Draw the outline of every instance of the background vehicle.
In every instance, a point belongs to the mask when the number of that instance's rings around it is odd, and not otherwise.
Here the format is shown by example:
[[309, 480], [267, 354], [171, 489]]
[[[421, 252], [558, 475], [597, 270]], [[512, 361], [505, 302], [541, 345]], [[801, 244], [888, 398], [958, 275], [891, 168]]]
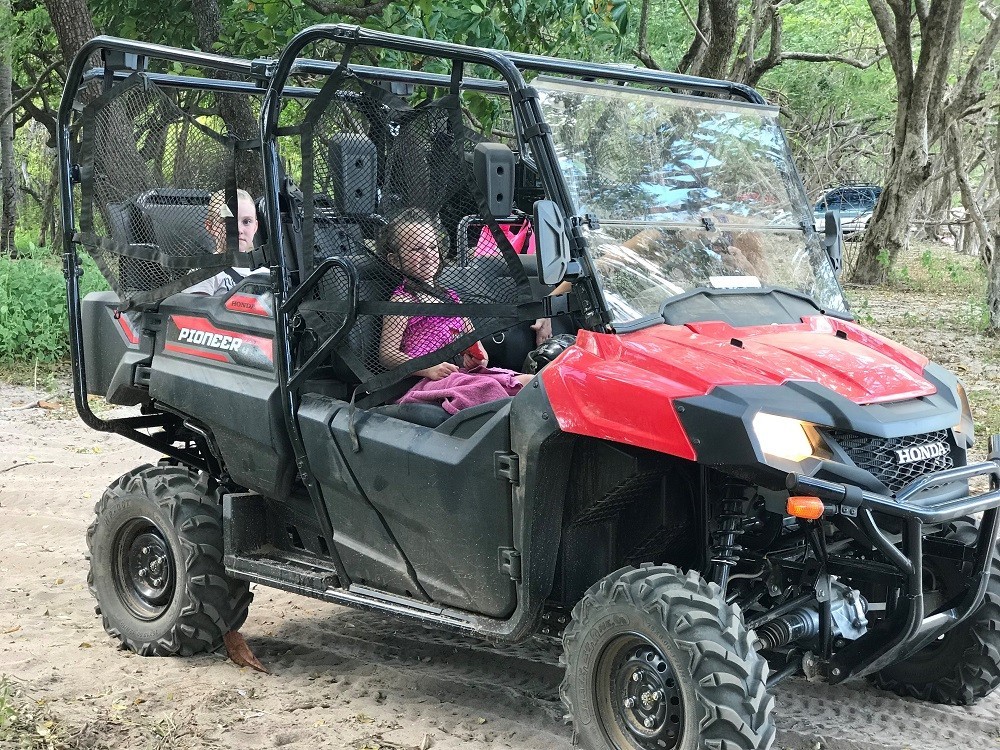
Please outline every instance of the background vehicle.
[[832, 211], [839, 216], [844, 239], [859, 239], [866, 228], [882, 190], [880, 186], [863, 183], [851, 183], [826, 190], [820, 197], [814, 208], [815, 227], [818, 232], [824, 229], [825, 215], [827, 211]]
[[[964, 392], [954, 376], [852, 322], [773, 109], [751, 89], [731, 83], [429, 42], [342, 26], [318, 26], [298, 34], [274, 61], [243, 61], [111, 39], [94, 40], [75, 61], [60, 112], [63, 216], [77, 407], [86, 421], [164, 451], [164, 464], [131, 470], [106, 491], [89, 534], [92, 585], [109, 633], [138, 653], [161, 655], [211, 650], [247, 616], [249, 581], [507, 642], [562, 633], [567, 668], [562, 694], [582, 744], [591, 748], [767, 748], [775, 737], [769, 686], [799, 671], [835, 683], [864, 674], [890, 689], [944, 702], [971, 702], [998, 683], [997, 460], [967, 464], [973, 424]], [[460, 353], [478, 338], [495, 349], [492, 362], [518, 367], [532, 345], [520, 334], [541, 314], [578, 337], [519, 394], [449, 415], [437, 406], [394, 404], [415, 371]], [[443, 269], [436, 285], [419, 287], [442, 302], [392, 302], [393, 290], [409, 282], [382, 252], [383, 226], [413, 205], [441, 215]], [[252, 254], [208, 252], [202, 234], [209, 192], [221, 188], [233, 206], [237, 185], [262, 194], [266, 244]], [[383, 317], [414, 315], [471, 318], [476, 328], [435, 351], [388, 369], [378, 352]], [[223, 297], [204, 298], [176, 292], [230, 264], [265, 266]], [[115, 290], [78, 299], [78, 244], [94, 257]], [[88, 408], [87, 392], [141, 407], [142, 416], [102, 422]], [[538, 253], [516, 254], [499, 224], [530, 216]], [[490, 228], [499, 252], [477, 256], [464, 229], [479, 222]], [[259, 132], [224, 116], [229, 96], [259, 112]], [[106, 70], [84, 75], [84, 60], [101, 49]], [[659, 197], [685, 189], [685, 200], [664, 207]], [[989, 490], [969, 493], [974, 478], [988, 478]], [[367, 64], [382, 54], [392, 67]], [[440, 287], [459, 290], [458, 305]]]

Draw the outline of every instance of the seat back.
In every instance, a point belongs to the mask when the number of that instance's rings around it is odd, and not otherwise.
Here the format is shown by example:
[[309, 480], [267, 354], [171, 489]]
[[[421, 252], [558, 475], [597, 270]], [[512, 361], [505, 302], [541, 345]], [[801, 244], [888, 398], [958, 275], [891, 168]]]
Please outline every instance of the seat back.
[[158, 246], [162, 252], [172, 255], [188, 256], [200, 253], [213, 253], [214, 245], [205, 227], [208, 203], [211, 195], [209, 191], [196, 189], [156, 188], [140, 195], [136, 200], [136, 204], [151, 234], [149, 242]]

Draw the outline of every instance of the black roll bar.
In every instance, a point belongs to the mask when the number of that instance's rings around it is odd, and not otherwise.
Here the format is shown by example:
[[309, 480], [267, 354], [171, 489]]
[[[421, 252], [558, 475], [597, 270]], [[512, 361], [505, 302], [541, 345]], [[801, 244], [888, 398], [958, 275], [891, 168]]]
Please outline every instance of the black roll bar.
[[87, 399], [86, 371], [80, 303], [79, 279], [82, 270], [73, 237], [75, 230], [71, 144], [71, 119], [76, 98], [81, 86], [104, 74], [104, 68], [84, 71], [91, 58], [100, 52], [103, 58], [109, 51], [174, 61], [228, 73], [264, 80], [260, 72], [254, 69], [251, 62], [210, 53], [179, 49], [157, 44], [146, 43], [109, 36], [98, 36], [85, 43], [71, 63], [57, 114], [57, 155], [60, 173], [60, 216], [62, 229], [63, 267], [67, 290], [70, 353], [74, 361], [73, 378], [75, 406], [86, 425], [97, 431], [116, 433], [196, 467], [208, 468], [205, 457], [185, 448], [178, 448], [166, 440], [138, 431], [143, 428], [165, 427], [176, 418], [165, 414], [142, 417], [107, 420], [99, 418], [92, 410]]
[[[1000, 502], [1000, 458], [992, 455], [988, 461], [943, 470], [919, 477], [904, 487], [893, 497], [794, 473], [787, 476], [786, 485], [790, 493], [810, 494], [832, 504], [829, 513], [857, 517], [860, 526], [870, 541], [902, 575], [906, 587], [900, 600], [897, 626], [889, 638], [862, 638], [847, 645], [831, 659], [830, 681], [835, 684], [853, 676], [864, 676], [915, 653], [973, 613], [983, 603], [989, 578], [989, 568], [997, 538]], [[976, 544], [969, 587], [953, 607], [927, 616], [923, 591], [923, 527], [979, 512], [983, 513]], [[915, 496], [930, 486], [968, 480], [980, 476], [990, 477], [990, 490], [982, 494], [923, 504], [912, 501]], [[874, 512], [899, 519], [902, 525], [901, 549], [876, 523]]]

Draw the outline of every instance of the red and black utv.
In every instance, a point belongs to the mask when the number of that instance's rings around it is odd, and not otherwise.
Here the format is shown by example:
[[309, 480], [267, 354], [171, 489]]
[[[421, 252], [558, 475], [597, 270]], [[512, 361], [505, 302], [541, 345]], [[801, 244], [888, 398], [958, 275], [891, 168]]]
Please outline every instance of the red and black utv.
[[[76, 401], [85, 422], [163, 451], [164, 461], [127, 472], [106, 490], [88, 533], [91, 584], [107, 631], [137, 653], [163, 656], [215, 650], [247, 617], [250, 581], [511, 644], [539, 635], [562, 635], [567, 670], [561, 693], [582, 746], [595, 749], [768, 748], [775, 734], [770, 686], [797, 672], [834, 683], [861, 675], [894, 692], [946, 703], [975, 702], [1000, 683], [1000, 575], [996, 555], [999, 462], [967, 463], [973, 424], [964, 389], [951, 373], [854, 323], [835, 275], [839, 246], [836, 220], [819, 236], [774, 109], [750, 88], [720, 81], [446, 44], [332, 25], [303, 30], [275, 59], [246, 61], [103, 37], [89, 43], [73, 64], [59, 114], [64, 240]], [[416, 373], [451, 362], [479, 340], [496, 366], [536, 371], [520, 392], [463, 408], [450, 401], [411, 403]], [[435, 218], [435, 238], [419, 249], [437, 265], [421, 276], [385, 244], [395, 219], [415, 209]], [[390, 326], [423, 317], [455, 323], [437, 347], [386, 357]], [[258, 199], [260, 234], [251, 249], [236, 242], [241, 189]], [[79, 298], [80, 247], [96, 261], [113, 290]], [[184, 291], [232, 267], [242, 269], [231, 291], [209, 297]], [[88, 406], [88, 393], [138, 408], [135, 416], [102, 421]], [[560, 336], [536, 349], [536, 330], [550, 326]], [[218, 217], [226, 240], [213, 244], [208, 227]], [[84, 70], [97, 53], [104, 67]]]

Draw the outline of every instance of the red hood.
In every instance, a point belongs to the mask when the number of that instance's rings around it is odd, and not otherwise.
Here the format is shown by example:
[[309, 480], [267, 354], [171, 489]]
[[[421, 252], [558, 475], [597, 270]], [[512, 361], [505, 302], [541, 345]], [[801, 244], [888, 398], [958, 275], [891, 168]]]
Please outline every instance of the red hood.
[[780, 385], [789, 381], [815, 382], [858, 404], [907, 399], [935, 393], [935, 387], [922, 376], [927, 359], [852, 323], [816, 315], [796, 324], [736, 328], [717, 322], [676, 326], [660, 325], [625, 334], [614, 335], [580, 331], [576, 343], [542, 371], [541, 376], [561, 430], [639, 446], [694, 460], [694, 446], [690, 443], [674, 409], [676, 400], [706, 395], [717, 386], [750, 385]]
[[[817, 383], [858, 404], [900, 400], [933, 394], [936, 388], [922, 376], [928, 360], [919, 354], [850, 323], [815, 315], [797, 324], [737, 328], [717, 322], [672, 326], [656, 326], [614, 338], [620, 349], [619, 359], [641, 370], [672, 380], [696, 393], [706, 393], [716, 385], [776, 385], [789, 381], [808, 381]], [[607, 337], [601, 336], [582, 343], [593, 352], [612, 344]]]

